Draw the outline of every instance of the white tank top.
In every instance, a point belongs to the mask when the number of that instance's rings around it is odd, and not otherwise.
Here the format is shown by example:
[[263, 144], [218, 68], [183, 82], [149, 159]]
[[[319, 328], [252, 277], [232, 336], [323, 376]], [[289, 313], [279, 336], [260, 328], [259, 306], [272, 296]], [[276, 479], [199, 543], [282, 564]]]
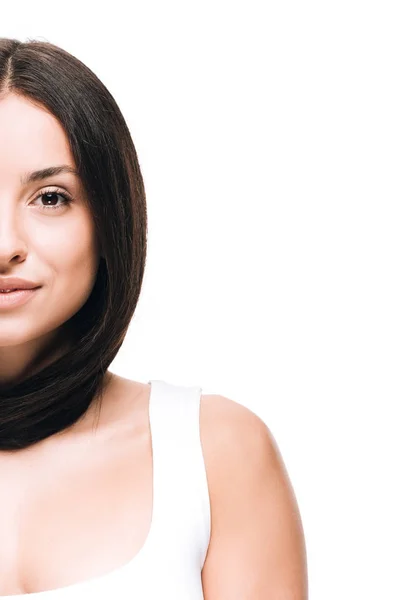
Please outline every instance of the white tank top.
[[150, 380], [149, 416], [153, 456], [153, 510], [150, 530], [143, 546], [130, 562], [104, 575], [53, 590], [23, 594], [0, 596], [0, 598], [35, 600], [97, 600], [101, 599], [134, 600], [204, 600], [201, 575], [210, 539], [211, 526], [209, 493], [200, 436], [199, 412], [202, 388], [195, 386], [177, 386], [161, 380]]

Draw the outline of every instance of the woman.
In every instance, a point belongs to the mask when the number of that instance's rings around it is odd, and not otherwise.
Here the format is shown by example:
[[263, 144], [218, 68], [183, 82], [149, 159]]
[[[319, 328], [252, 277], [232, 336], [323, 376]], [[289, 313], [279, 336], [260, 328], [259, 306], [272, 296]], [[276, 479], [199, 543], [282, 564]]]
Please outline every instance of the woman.
[[307, 596], [304, 536], [295, 497], [274, 439], [262, 420], [245, 407], [220, 395], [201, 395], [201, 388], [177, 386], [156, 379], [145, 384], [120, 377], [107, 370], [124, 340], [140, 294], [146, 259], [147, 219], [144, 185], [135, 149], [125, 121], [113, 97], [93, 72], [75, 57], [49, 42], [0, 39], [0, 499], [0, 596], [15, 598], [34, 593], [33, 599], [108, 597], [201, 600], [281, 598], [304, 600]]

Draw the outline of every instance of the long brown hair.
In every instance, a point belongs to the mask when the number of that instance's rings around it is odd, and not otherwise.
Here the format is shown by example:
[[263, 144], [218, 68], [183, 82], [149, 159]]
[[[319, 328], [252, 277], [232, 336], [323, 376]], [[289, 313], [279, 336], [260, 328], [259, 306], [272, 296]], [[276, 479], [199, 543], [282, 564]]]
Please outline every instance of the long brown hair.
[[10, 93], [18, 95], [51, 112], [58, 120], [65, 132], [90, 205], [102, 254], [96, 280], [88, 300], [66, 324], [75, 337], [74, 345], [62, 356], [23, 381], [0, 387], [0, 450], [16, 450], [25, 448], [73, 425], [87, 410], [92, 401], [103, 397], [107, 369], [121, 347], [140, 295], [145, 266], [147, 243], [147, 211], [144, 184], [134, 144], [125, 120], [113, 97], [96, 75], [76, 57], [49, 42], [30, 40], [24, 42], [14, 39], [0, 38], [0, 100]]

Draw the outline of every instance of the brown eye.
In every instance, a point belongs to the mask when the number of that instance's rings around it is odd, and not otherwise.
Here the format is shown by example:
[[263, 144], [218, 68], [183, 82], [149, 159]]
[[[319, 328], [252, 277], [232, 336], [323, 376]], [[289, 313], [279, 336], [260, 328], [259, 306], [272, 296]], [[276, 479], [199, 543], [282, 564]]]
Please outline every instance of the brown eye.
[[[50, 210], [54, 210], [53, 211], [62, 209], [68, 205], [72, 200], [70, 197], [58, 190], [46, 190], [40, 192], [36, 197], [34, 201], [39, 200], [44, 203], [39, 208], [43, 211]], [[60, 199], [63, 201], [60, 204]]]

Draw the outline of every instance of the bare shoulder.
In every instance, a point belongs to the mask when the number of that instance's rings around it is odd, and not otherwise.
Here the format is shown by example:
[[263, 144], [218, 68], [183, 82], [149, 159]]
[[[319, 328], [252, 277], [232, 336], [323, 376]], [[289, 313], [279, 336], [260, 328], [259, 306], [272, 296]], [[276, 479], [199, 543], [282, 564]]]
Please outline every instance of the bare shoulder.
[[251, 467], [261, 467], [260, 459], [269, 464], [285, 469], [281, 454], [270, 430], [264, 421], [246, 406], [225, 396], [216, 394], [202, 395], [200, 412], [201, 434], [204, 449], [205, 459], [211, 479], [215, 478], [219, 482], [226, 480], [226, 469], [231, 467], [236, 470], [241, 466], [245, 468], [249, 465], [249, 461], [256, 461]]
[[294, 491], [277, 444], [269, 428], [261, 418], [245, 406], [222, 395], [211, 394], [202, 396], [200, 414], [201, 437], [210, 495], [211, 513], [211, 538], [202, 574], [204, 600], [215, 600], [226, 597], [235, 600], [250, 598], [256, 600], [267, 597], [291, 600], [306, 600], [308, 596], [305, 540], [301, 519]]

